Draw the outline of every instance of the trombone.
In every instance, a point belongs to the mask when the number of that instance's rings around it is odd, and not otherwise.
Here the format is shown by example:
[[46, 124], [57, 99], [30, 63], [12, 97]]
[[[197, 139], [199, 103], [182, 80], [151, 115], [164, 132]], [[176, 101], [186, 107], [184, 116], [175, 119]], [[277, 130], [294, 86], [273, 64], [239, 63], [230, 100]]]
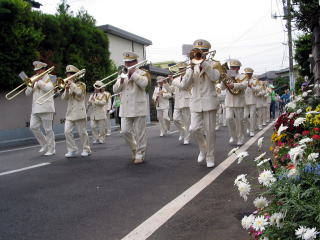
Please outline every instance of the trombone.
[[[114, 73], [101, 80], [102, 81], [104, 81], [110, 78], [115, 75], [117, 75], [121, 77], [122, 78], [126, 78], [128, 75], [129, 70], [133, 69], [134, 68], [139, 68], [147, 65], [148, 61], [149, 60], [144, 60], [132, 66], [128, 67], [127, 67], [124, 65], [120, 65], [117, 70], [118, 71]], [[97, 89], [106, 88], [104, 87], [108, 86], [113, 83], [118, 79], [116, 78], [104, 84], [100, 87]]]
[[[60, 78], [57, 79], [57, 82], [54, 88], [38, 98], [36, 102], [41, 105], [48, 101], [52, 97], [52, 93], [59, 94], [64, 90], [68, 81], [73, 78], [76, 79], [73, 81], [77, 81], [84, 76], [86, 72], [86, 69], [83, 69], [78, 72], [64, 79]], [[59, 91], [56, 91], [57, 90]]]
[[6, 94], [5, 96], [7, 100], [11, 100], [27, 89], [27, 87], [32, 87], [35, 82], [43, 77], [44, 75], [49, 73], [53, 71], [54, 70], [54, 66], [53, 66], [42, 73], [41, 74], [37, 74], [29, 78], [24, 72], [22, 72], [18, 75], [23, 79], [24, 82]]

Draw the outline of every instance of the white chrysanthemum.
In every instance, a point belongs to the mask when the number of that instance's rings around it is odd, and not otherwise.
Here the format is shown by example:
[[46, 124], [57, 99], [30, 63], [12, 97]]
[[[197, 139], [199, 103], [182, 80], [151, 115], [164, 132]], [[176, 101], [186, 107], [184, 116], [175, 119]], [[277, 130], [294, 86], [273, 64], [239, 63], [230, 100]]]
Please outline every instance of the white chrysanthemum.
[[283, 125], [282, 123], [280, 127], [279, 128], [277, 132], [279, 137], [281, 135], [282, 131], [286, 130], [288, 127], [287, 126], [283, 126]]
[[258, 163], [257, 166], [260, 166], [264, 164], [265, 163], [269, 162], [271, 158], [266, 158], [268, 159], [265, 159]]
[[310, 93], [313, 91], [311, 90], [306, 91], [309, 93]]
[[298, 170], [297, 172], [296, 168], [292, 168], [294, 169], [290, 169], [287, 175], [289, 177], [293, 177], [298, 176]]
[[248, 152], [245, 151], [240, 153], [237, 155], [238, 160], [238, 164], [240, 164], [245, 157], [249, 156]]
[[304, 138], [299, 141], [300, 146], [302, 144], [308, 143], [313, 141], [313, 139], [306, 137], [308, 138]]
[[293, 112], [289, 114], [288, 118], [291, 119], [294, 117], [295, 113]]
[[304, 151], [304, 150], [306, 147], [305, 143], [300, 145], [294, 148], [291, 148], [288, 153], [292, 162], [296, 165], [297, 159], [301, 159], [303, 155]]
[[285, 217], [283, 213], [274, 213], [270, 218], [270, 224], [273, 225], [277, 226], [278, 228], [282, 228], [283, 226], [283, 221], [282, 221], [284, 218]]
[[255, 219], [255, 216], [252, 214], [248, 216], [244, 216], [241, 221], [242, 227], [247, 230], [251, 227]]
[[246, 201], [247, 201], [247, 197], [249, 194], [251, 190], [251, 186], [248, 183], [244, 182], [239, 182], [238, 186], [237, 184], [239, 192], [241, 197]]
[[261, 149], [263, 142], [264, 137], [260, 137], [262, 138], [259, 138], [257, 144], [259, 149]]
[[311, 240], [316, 239], [316, 238], [319, 233], [320, 232], [316, 231], [316, 228], [307, 228], [305, 232], [303, 233], [302, 238], [304, 240]]
[[308, 156], [308, 160], [311, 161], [316, 161], [319, 157], [319, 153], [310, 153]]
[[261, 231], [265, 230], [265, 228], [268, 224], [267, 219], [263, 216], [259, 216], [257, 217], [256, 217], [253, 223], [253, 228], [257, 231]]
[[303, 92], [302, 95], [302, 97], [307, 97], [308, 96], [308, 92]]
[[286, 105], [287, 110], [288, 108], [295, 109], [296, 108], [296, 104], [293, 102], [291, 102], [287, 104]]
[[306, 119], [307, 118], [298, 117], [300, 118], [297, 118], [294, 122], [294, 126], [297, 127], [303, 123]]
[[230, 156], [235, 153], [236, 153], [236, 151], [240, 148], [238, 147], [231, 149], [228, 154], [228, 156]]
[[299, 228], [295, 230], [295, 234], [297, 237], [298, 238], [302, 238], [304, 233], [306, 232], [307, 228], [303, 226], [299, 226]]
[[258, 161], [263, 158], [266, 154], [266, 152], [263, 153], [254, 159], [254, 161]]
[[298, 114], [300, 114], [302, 111], [302, 109], [299, 109], [295, 112]]
[[259, 197], [255, 199], [254, 202], [253, 202], [256, 208], [261, 209], [267, 207], [269, 203], [267, 199], [264, 197]]
[[249, 183], [248, 182], [246, 178], [246, 175], [248, 174], [240, 174], [242, 175], [238, 175], [234, 182], [234, 185], [239, 186], [237, 185], [241, 182]]
[[267, 187], [272, 185], [276, 180], [276, 178], [275, 178], [270, 170], [265, 170], [261, 173], [260, 174], [258, 178], [259, 183], [262, 184], [262, 185]]

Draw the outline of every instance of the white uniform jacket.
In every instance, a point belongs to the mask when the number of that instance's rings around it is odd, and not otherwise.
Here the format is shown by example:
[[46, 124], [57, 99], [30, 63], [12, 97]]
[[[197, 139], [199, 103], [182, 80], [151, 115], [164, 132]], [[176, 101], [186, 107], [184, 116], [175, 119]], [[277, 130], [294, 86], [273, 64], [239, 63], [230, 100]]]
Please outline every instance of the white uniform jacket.
[[[234, 89], [241, 89], [242, 91], [242, 93], [235, 95], [231, 94], [229, 90], [226, 87], [224, 83], [221, 84], [221, 88], [222, 90], [227, 89], [226, 92], [225, 106], [228, 107], [244, 107], [245, 105], [245, 90], [247, 87], [247, 80], [243, 80], [243, 81], [238, 83], [234, 83]], [[244, 79], [244, 75], [240, 74], [238, 74], [235, 78]]]
[[[154, 90], [152, 98], [156, 105], [156, 109], [159, 110], [169, 109], [169, 100], [171, 97], [172, 96], [170, 92], [168, 92], [163, 86], [162, 89], [158, 86], [156, 86]], [[159, 91], [162, 91], [162, 96], [160, 95]]]
[[209, 61], [202, 62], [202, 69], [200, 73], [200, 66], [196, 65], [193, 70], [189, 68], [183, 78], [181, 82], [175, 82], [173, 85], [186, 90], [192, 86], [191, 95], [190, 112], [201, 112], [206, 111], [217, 110], [219, 105], [219, 101], [218, 100], [216, 91], [215, 82], [219, 79], [220, 75], [218, 71], [213, 68], [213, 63]]
[[147, 73], [141, 69], [137, 69], [132, 75], [130, 79], [125, 78], [123, 84], [119, 83], [121, 79], [119, 77], [113, 87], [114, 93], [120, 93], [121, 102], [120, 109], [120, 117], [132, 117], [147, 116], [147, 102], [145, 89], [148, 84], [148, 80]]
[[65, 90], [61, 97], [63, 101], [64, 100], [68, 102], [67, 110], [66, 115], [66, 119], [72, 121], [83, 119], [87, 119], [85, 103], [86, 86], [85, 84], [81, 82], [76, 82], [78, 83], [72, 83], [70, 86], [69, 91]]
[[33, 88], [28, 86], [25, 92], [25, 93], [28, 97], [32, 92], [33, 94], [32, 107], [32, 114], [41, 113], [54, 113], [55, 111], [53, 96], [53, 93], [52, 96], [46, 102], [42, 104], [38, 104], [37, 102], [38, 98], [54, 88], [54, 87], [48, 74], [45, 74], [42, 79], [39, 80], [35, 83]]
[[101, 120], [106, 119], [106, 112], [107, 96], [106, 96], [105, 92], [101, 93], [94, 93], [90, 95], [89, 99], [89, 103], [91, 106], [91, 110], [90, 119], [93, 120]]
[[[253, 78], [252, 78], [248, 80], [248, 86], [245, 91], [245, 101], [246, 105], [256, 105], [256, 95], [259, 90], [259, 87], [255, 84], [257, 84], [257, 80]], [[249, 85], [250, 84], [253, 86], [249, 87]]]
[[164, 88], [169, 92], [173, 93], [174, 94], [175, 102], [174, 108], [177, 109], [188, 108], [190, 107], [191, 91], [190, 89], [187, 90], [181, 89], [175, 85], [178, 85], [182, 80], [182, 76], [177, 76], [173, 81], [171, 86], [168, 84], [164, 84]]
[[258, 85], [258, 90], [256, 94], [256, 107], [259, 108], [263, 107], [264, 103], [264, 97], [266, 93], [266, 92], [262, 87], [261, 85]]

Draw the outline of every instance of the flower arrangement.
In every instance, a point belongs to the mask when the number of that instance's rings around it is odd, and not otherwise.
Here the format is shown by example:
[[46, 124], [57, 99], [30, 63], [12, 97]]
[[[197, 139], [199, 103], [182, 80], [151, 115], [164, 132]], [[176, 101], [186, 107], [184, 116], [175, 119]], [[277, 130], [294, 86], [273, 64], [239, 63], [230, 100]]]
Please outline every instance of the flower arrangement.
[[[299, 96], [293, 101], [286, 106], [286, 112], [277, 119], [272, 137], [273, 146], [269, 147], [273, 156], [272, 160], [266, 157], [267, 153], [265, 152], [254, 158], [252, 162], [256, 164], [259, 172], [258, 181], [264, 191], [261, 195], [256, 198], [253, 203], [257, 210], [248, 216], [244, 216], [241, 222], [242, 227], [247, 230], [251, 239], [258, 240], [284, 239], [288, 240], [293, 239], [302, 239], [307, 240], [316, 239], [320, 239], [320, 153], [320, 104], [313, 106], [309, 106], [306, 100], [307, 94], [304, 96]], [[238, 188], [241, 197], [247, 200], [251, 190], [251, 185], [244, 173], [235, 179], [235, 184]], [[229, 153], [238, 155], [238, 163], [241, 163], [242, 159], [249, 156], [245, 153], [237, 154], [237, 149]], [[260, 152], [263, 138], [258, 140], [258, 148]]]

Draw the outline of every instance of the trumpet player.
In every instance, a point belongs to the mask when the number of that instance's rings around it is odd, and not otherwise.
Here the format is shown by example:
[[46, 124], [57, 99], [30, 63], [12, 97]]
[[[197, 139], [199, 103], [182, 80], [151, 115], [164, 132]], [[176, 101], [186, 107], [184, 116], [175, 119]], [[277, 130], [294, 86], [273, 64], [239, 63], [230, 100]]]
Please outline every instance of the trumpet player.
[[164, 82], [164, 77], [160, 76], [157, 77], [157, 82], [158, 86], [155, 87], [152, 98], [156, 105], [157, 115], [160, 127], [160, 137], [162, 137], [167, 134], [170, 128], [169, 107], [169, 100], [171, 97], [171, 93], [166, 90], [163, 86]]
[[[52, 128], [53, 122], [53, 117], [55, 110], [53, 95], [43, 104], [37, 103], [38, 98], [54, 88], [53, 84], [48, 74], [45, 74], [43, 77], [38, 79], [33, 82], [32, 86], [28, 86], [24, 93], [28, 96], [33, 94], [32, 110], [30, 120], [30, 128], [37, 140], [41, 146], [40, 153], [44, 153], [45, 156], [50, 156], [55, 154], [55, 136]], [[38, 75], [46, 71], [47, 64], [39, 61], [34, 61], [33, 64], [36, 75]], [[42, 132], [40, 128], [41, 124], [45, 132], [45, 136]]]
[[[235, 82], [228, 83], [228, 89], [237, 89], [241, 91], [241, 93], [237, 95], [233, 95], [230, 91], [226, 91], [226, 97], [225, 101], [226, 111], [226, 118], [227, 124], [229, 131], [230, 136], [229, 143], [234, 143], [237, 138], [237, 145], [242, 145], [244, 141], [244, 131], [245, 127], [244, 116], [244, 108], [245, 102], [244, 91], [247, 87], [247, 82], [242, 74], [238, 74], [241, 66], [241, 62], [236, 59], [230, 60], [230, 69], [235, 72], [235, 76], [231, 76], [235, 79]], [[221, 90], [227, 89], [226, 85], [222, 83]]]
[[104, 84], [100, 81], [96, 81], [94, 85], [94, 93], [91, 94], [88, 101], [91, 107], [91, 111], [90, 120], [92, 132], [93, 142], [93, 144], [100, 144], [104, 143], [105, 137], [105, 132], [107, 113], [106, 114], [107, 108], [106, 109], [107, 101], [107, 97], [105, 92], [103, 88], [101, 88]]
[[123, 59], [126, 67], [130, 68], [127, 75], [120, 75], [113, 87], [114, 94], [120, 93], [121, 97], [120, 113], [121, 121], [121, 131], [132, 152], [132, 160], [134, 164], [139, 164], [144, 162], [147, 143], [146, 128], [147, 102], [145, 89], [148, 84], [148, 73], [134, 66], [138, 64], [138, 54], [131, 52], [123, 52]]
[[179, 63], [178, 66], [179, 72], [182, 74], [174, 78], [170, 74], [169, 78], [172, 84], [170, 85], [165, 81], [164, 87], [166, 90], [174, 94], [175, 102], [174, 106], [173, 121], [175, 125], [179, 131], [180, 135], [179, 137], [179, 141], [183, 141], [183, 145], [188, 145], [190, 141], [190, 131], [189, 131], [191, 119], [190, 107], [191, 89], [186, 89], [188, 90], [181, 89], [175, 85], [180, 83], [185, 75], [187, 64], [185, 63]]
[[248, 129], [250, 137], [253, 137], [254, 135], [257, 118], [256, 117], [257, 113], [256, 112], [256, 102], [257, 104], [256, 94], [258, 90], [257, 84], [257, 80], [251, 76], [253, 76], [254, 69], [248, 67], [244, 69], [245, 74], [247, 78], [246, 78], [248, 82], [248, 86], [245, 91], [245, 100], [244, 115], [245, 127], [244, 131]]
[[[66, 101], [68, 102], [64, 132], [65, 132], [67, 152], [65, 155], [66, 158], [76, 157], [78, 152], [78, 148], [76, 145], [73, 135], [73, 130], [76, 125], [80, 138], [80, 141], [82, 145], [82, 150], [81, 156], [84, 157], [88, 156], [92, 153], [89, 144], [89, 140], [87, 131], [86, 127], [87, 123], [87, 117], [85, 103], [86, 86], [83, 82], [79, 81], [75, 82], [77, 80], [71, 77], [66, 84], [65, 89], [62, 95], [62, 100]], [[72, 65], [68, 65], [66, 68], [67, 77], [69, 77], [78, 72], [79, 72], [79, 69]]]
[[196, 140], [198, 144], [200, 152], [197, 160], [199, 164], [205, 161], [208, 168], [214, 167], [215, 140], [216, 114], [219, 103], [216, 92], [215, 84], [219, 77], [220, 76], [219, 71], [213, 68], [213, 62], [206, 59], [206, 54], [212, 46], [207, 40], [198, 39], [193, 43], [194, 51], [202, 54], [202, 60], [197, 60], [195, 56], [197, 54], [190, 54], [191, 62], [190, 68], [187, 70], [185, 75], [181, 82], [174, 83], [175, 86], [186, 90], [192, 86], [191, 93], [190, 109], [191, 113], [191, 120], [190, 131]]

